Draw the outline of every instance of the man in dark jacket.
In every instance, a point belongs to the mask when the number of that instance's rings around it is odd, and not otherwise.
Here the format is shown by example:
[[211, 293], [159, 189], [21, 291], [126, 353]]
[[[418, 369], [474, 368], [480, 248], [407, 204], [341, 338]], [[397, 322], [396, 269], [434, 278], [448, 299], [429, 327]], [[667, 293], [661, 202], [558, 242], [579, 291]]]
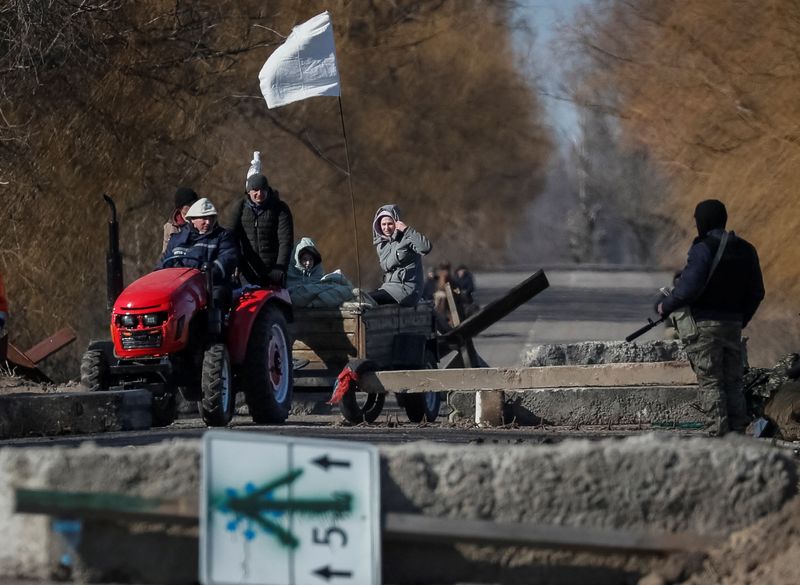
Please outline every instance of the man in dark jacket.
[[230, 224], [238, 242], [240, 258], [240, 270], [247, 282], [263, 287], [274, 286], [285, 287], [286, 273], [290, 265], [294, 238], [292, 216], [287, 204], [280, 199], [278, 191], [270, 187], [266, 177], [261, 174], [254, 174], [247, 178], [247, 194], [236, 208]]
[[[717, 200], [707, 200], [698, 204], [694, 215], [698, 234], [689, 251], [687, 263], [669, 296], [658, 305], [659, 314], [668, 315], [674, 311], [688, 307], [696, 323], [696, 330], [687, 335], [678, 329], [701, 388], [719, 392], [719, 435], [730, 431], [743, 432], [749, 422], [743, 391], [743, 362], [741, 332], [753, 317], [765, 294], [760, 266], [756, 249], [749, 243], [732, 232], [725, 232], [727, 214], [724, 204]], [[724, 240], [724, 247], [718, 256]]]
[[186, 215], [187, 223], [176, 233], [170, 237], [167, 248], [159, 264], [159, 268], [183, 267], [200, 269], [206, 266], [212, 270], [214, 303], [225, 313], [230, 309], [232, 294], [232, 280], [237, 264], [237, 249], [235, 239], [231, 232], [221, 227], [217, 222], [217, 209], [207, 198], [201, 198], [191, 206]]

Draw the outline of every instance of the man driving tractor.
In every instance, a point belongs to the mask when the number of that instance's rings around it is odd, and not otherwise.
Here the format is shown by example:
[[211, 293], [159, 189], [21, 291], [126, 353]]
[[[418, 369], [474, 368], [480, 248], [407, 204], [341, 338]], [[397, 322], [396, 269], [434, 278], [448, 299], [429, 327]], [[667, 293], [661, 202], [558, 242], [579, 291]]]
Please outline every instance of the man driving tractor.
[[227, 314], [232, 302], [232, 280], [237, 264], [238, 252], [234, 234], [217, 223], [217, 209], [209, 199], [201, 198], [192, 205], [186, 215], [187, 223], [176, 233], [170, 237], [166, 251], [157, 268], [183, 267], [201, 269], [205, 265], [212, 271], [213, 281], [213, 297], [215, 306], [221, 309], [223, 315]]

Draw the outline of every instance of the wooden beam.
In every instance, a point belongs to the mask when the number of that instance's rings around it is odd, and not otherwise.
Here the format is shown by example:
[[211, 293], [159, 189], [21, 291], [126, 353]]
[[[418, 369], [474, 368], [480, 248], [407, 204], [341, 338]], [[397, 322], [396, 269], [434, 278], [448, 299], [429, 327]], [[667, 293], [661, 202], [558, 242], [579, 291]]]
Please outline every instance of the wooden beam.
[[449, 343], [458, 343], [458, 341], [474, 337], [507, 315], [542, 291], [549, 287], [549, 283], [543, 271], [539, 270], [527, 279], [514, 287], [504, 296], [489, 303], [482, 309], [462, 322], [462, 323], [440, 337]]
[[116, 521], [149, 521], [176, 524], [194, 525], [198, 523], [198, 500], [194, 498], [149, 498], [110, 493], [86, 492], [60, 492], [55, 490], [15, 489], [15, 512], [20, 513], [43, 514], [64, 517], [72, 517]]
[[[387, 513], [383, 519], [382, 535], [385, 540], [440, 543], [469, 542], [502, 546], [522, 545], [541, 548], [648, 554], [664, 554], [677, 551], [702, 551], [721, 542], [723, 537], [681, 533], [657, 533], [534, 524], [431, 517], [415, 514]], [[199, 517], [199, 501], [195, 498], [149, 498], [110, 493], [60, 492], [53, 490], [15, 489], [15, 512], [111, 521], [144, 521], [168, 524], [197, 525]]]
[[696, 376], [687, 362], [646, 362], [636, 363], [536, 367], [524, 368], [480, 368], [382, 371], [362, 374], [359, 383], [359, 390], [372, 393], [399, 392], [432, 392], [449, 391], [476, 392], [487, 390], [521, 391], [534, 389], [637, 386], [684, 386], [696, 384]]
[[60, 330], [48, 338], [40, 342], [26, 351], [25, 354], [32, 363], [37, 364], [54, 353], [66, 346], [75, 341], [76, 335], [72, 328], [67, 327]]
[[385, 539], [407, 541], [418, 543], [432, 542], [437, 543], [467, 542], [503, 546], [526, 546], [551, 549], [591, 551], [607, 553], [667, 554], [678, 551], [703, 551], [722, 542], [722, 536], [708, 536], [686, 533], [657, 533], [578, 527], [431, 517], [413, 514], [390, 513], [385, 515], [383, 533]]

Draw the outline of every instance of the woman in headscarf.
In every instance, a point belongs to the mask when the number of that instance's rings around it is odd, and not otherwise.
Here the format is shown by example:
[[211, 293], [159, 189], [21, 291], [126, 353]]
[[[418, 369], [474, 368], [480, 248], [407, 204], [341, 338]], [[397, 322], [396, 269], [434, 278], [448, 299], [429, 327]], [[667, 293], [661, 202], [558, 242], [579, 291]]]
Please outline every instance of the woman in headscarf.
[[368, 294], [379, 304], [399, 304], [405, 306], [414, 306], [420, 299], [424, 277], [421, 256], [428, 254], [432, 248], [430, 241], [423, 235], [401, 221], [399, 208], [392, 203], [381, 207], [376, 213], [373, 223], [373, 242], [376, 247], [380, 265], [384, 273], [382, 286]]

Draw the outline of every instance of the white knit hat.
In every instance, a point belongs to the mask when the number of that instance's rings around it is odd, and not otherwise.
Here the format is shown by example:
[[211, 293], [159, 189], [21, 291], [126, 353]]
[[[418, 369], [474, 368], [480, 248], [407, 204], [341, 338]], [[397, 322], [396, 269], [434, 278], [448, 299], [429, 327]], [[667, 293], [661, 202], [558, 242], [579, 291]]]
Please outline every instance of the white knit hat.
[[217, 215], [217, 210], [211, 201], [207, 198], [201, 198], [190, 207], [185, 217], [188, 219], [215, 216]]

